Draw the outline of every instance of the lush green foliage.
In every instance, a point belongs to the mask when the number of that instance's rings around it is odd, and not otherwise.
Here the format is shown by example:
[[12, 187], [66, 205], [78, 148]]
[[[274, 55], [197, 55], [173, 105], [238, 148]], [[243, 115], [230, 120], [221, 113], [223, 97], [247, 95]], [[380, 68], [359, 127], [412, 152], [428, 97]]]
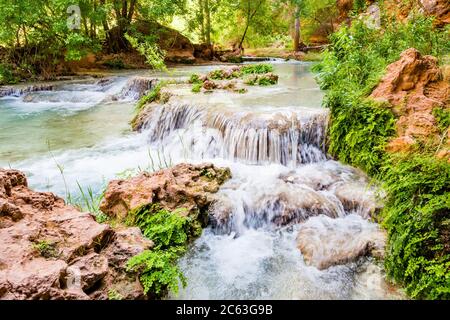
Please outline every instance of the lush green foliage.
[[184, 209], [180, 209], [173, 212], [161, 209], [158, 204], [152, 204], [143, 206], [134, 211], [129, 213], [129, 219], [128, 223], [139, 226], [143, 232], [145, 236], [153, 241], [155, 246], [151, 251], [145, 251], [129, 260], [128, 265], [128, 270], [138, 272], [145, 292], [153, 294], [157, 297], [162, 297], [169, 290], [177, 294], [179, 288], [179, 280], [184, 287], [186, 284], [186, 280], [176, 264], [177, 260], [185, 251], [185, 247], [189, 239], [194, 236], [198, 236], [201, 230], [201, 226], [190, 218], [183, 216]]
[[159, 49], [157, 45], [150, 40], [145, 38], [141, 42], [136, 38], [126, 34], [125, 37], [129, 42], [133, 48], [137, 50], [140, 54], [144, 56], [148, 65], [153, 67], [155, 70], [164, 71], [168, 71], [164, 61], [165, 57], [165, 52]]
[[389, 230], [389, 245], [387, 251], [386, 265], [388, 273], [393, 279], [405, 285], [408, 293], [415, 298], [450, 299], [450, 190], [450, 165], [444, 160], [437, 160], [434, 156], [413, 155], [393, 157], [385, 166], [382, 174], [389, 197], [384, 210], [384, 226]]
[[[379, 30], [367, 28], [363, 22], [354, 22], [351, 27], [343, 27], [330, 37], [331, 44], [324, 54], [324, 60], [314, 67], [322, 89], [328, 90], [324, 101], [326, 107], [330, 108], [329, 151], [340, 160], [359, 167], [385, 183], [388, 199], [382, 214], [389, 236], [386, 264], [386, 269], [390, 277], [405, 286], [409, 294], [414, 298], [445, 299], [450, 298], [450, 252], [449, 248], [450, 222], [449, 217], [450, 203], [450, 165], [446, 162], [433, 157], [435, 150], [428, 150], [426, 146], [417, 149], [421, 153], [403, 156], [391, 156], [386, 153], [385, 146], [389, 138], [395, 135], [394, 125], [395, 119], [388, 106], [376, 103], [367, 98], [379, 80], [388, 64], [396, 61], [403, 50], [412, 47], [417, 48], [423, 54], [433, 54], [439, 58], [450, 52], [448, 37], [448, 29], [435, 30], [430, 19], [418, 16], [405, 24], [384, 21], [383, 29]], [[434, 109], [441, 131], [448, 129], [448, 115], [443, 109]]]
[[269, 64], [250, 64], [242, 67], [240, 70], [241, 75], [256, 74], [265, 74], [271, 72], [273, 72], [273, 65]]
[[174, 246], [182, 246], [187, 242], [189, 230], [189, 220], [180, 214], [186, 209], [182, 209], [171, 212], [160, 209], [159, 205], [155, 204], [150, 204], [152, 205], [142, 207], [135, 211], [130, 213], [131, 219], [133, 219], [133, 224], [139, 226], [143, 232], [145, 236], [153, 241], [157, 249], [167, 249]]
[[144, 293], [153, 295], [156, 297], [161, 297], [165, 295], [168, 290], [177, 293], [179, 289], [179, 279], [184, 287], [186, 284], [186, 280], [182, 273], [176, 264], [176, 262], [179, 257], [184, 251], [179, 247], [174, 247], [167, 250], [148, 250], [132, 258], [128, 262], [127, 267], [129, 271], [137, 271], [140, 275], [140, 280], [144, 288]]
[[331, 109], [330, 144], [330, 152], [341, 160], [358, 166], [372, 174], [376, 174], [383, 161], [382, 157], [384, 147], [389, 137], [395, 133], [393, 126], [394, 122], [393, 116], [388, 109], [376, 105], [365, 98], [373, 89], [378, 82], [388, 64], [398, 59], [401, 52], [410, 47], [415, 47], [421, 50], [423, 54], [439, 54], [450, 51], [449, 45], [447, 41], [448, 32], [434, 30], [430, 19], [419, 17], [405, 25], [388, 22], [384, 30], [369, 29], [363, 22], [356, 21], [351, 27], [344, 26], [330, 37], [330, 47], [323, 55], [323, 61], [315, 66], [313, 70], [318, 73], [318, 78], [321, 88], [328, 91], [324, 101], [325, 106]]

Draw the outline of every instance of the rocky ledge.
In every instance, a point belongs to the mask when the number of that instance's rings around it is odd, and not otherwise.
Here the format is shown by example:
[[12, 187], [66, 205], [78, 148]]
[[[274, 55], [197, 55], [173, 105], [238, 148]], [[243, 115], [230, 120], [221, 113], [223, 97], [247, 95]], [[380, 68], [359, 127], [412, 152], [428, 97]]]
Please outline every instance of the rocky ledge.
[[101, 211], [110, 216], [119, 220], [124, 220], [130, 212], [133, 212], [144, 206], [152, 204], [157, 205], [161, 209], [172, 211], [182, 208], [187, 210], [179, 212], [200, 221], [204, 226], [207, 221], [207, 211], [212, 202], [215, 200], [214, 193], [218, 192], [221, 185], [231, 177], [230, 169], [226, 168], [218, 168], [211, 164], [202, 164], [198, 165], [186, 164], [180, 164], [171, 168], [159, 171], [152, 174], [145, 172], [135, 177], [125, 180], [115, 180], [110, 182], [106, 190], [104, 198], [100, 206]]
[[449, 137], [450, 133], [447, 129], [447, 137], [441, 136], [434, 113], [434, 109], [448, 110], [450, 106], [450, 82], [445, 77], [438, 65], [438, 60], [432, 56], [422, 56], [414, 47], [403, 51], [399, 60], [388, 66], [385, 76], [371, 94], [372, 99], [383, 101], [388, 101], [398, 119], [396, 126], [398, 136], [389, 143], [388, 150], [394, 152], [410, 150], [416, 142], [426, 142], [431, 141], [439, 146], [438, 156], [450, 160], [450, 141]]
[[[129, 259], [153, 247], [153, 242], [143, 237], [140, 229], [132, 227], [125, 227], [120, 223], [115, 223], [113, 228], [106, 224], [97, 223], [93, 215], [81, 212], [75, 208], [65, 204], [64, 200], [51, 193], [33, 191], [29, 189], [25, 175], [19, 171], [0, 169], [0, 299], [22, 300], [27, 299], [148, 299], [144, 292], [137, 275], [126, 268]], [[205, 218], [201, 213], [206, 213], [209, 205], [214, 200], [212, 194], [218, 191], [220, 185], [230, 177], [230, 169], [220, 169], [208, 164], [200, 165], [181, 164], [152, 174], [144, 173], [132, 179], [112, 181], [109, 185], [102, 206], [104, 212], [116, 218], [126, 216], [128, 212], [147, 204], [157, 204], [168, 210], [187, 208], [185, 212], [196, 219]]]
[[125, 267], [127, 260], [133, 256], [152, 247], [152, 242], [143, 238], [139, 229], [135, 228], [111, 229], [108, 225], [97, 223], [91, 214], [81, 212], [74, 208], [65, 204], [64, 200], [51, 193], [35, 192], [27, 188], [27, 180], [24, 174], [18, 171], [0, 169], [0, 253], [0, 299], [106, 299], [113, 293], [127, 299], [146, 299], [136, 275], [126, 272]]

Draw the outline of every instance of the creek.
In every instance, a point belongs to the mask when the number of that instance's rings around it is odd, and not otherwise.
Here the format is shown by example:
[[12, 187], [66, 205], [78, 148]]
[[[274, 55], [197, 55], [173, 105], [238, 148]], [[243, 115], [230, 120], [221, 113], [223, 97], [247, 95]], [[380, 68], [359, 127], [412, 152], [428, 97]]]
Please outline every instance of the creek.
[[297, 234], [303, 229], [312, 234], [310, 245], [314, 247], [313, 260], [321, 262], [324, 256], [337, 255], [351, 251], [355, 241], [378, 235], [380, 227], [369, 218], [376, 208], [375, 189], [361, 171], [332, 160], [326, 153], [327, 110], [321, 107], [323, 95], [314, 80], [308, 63], [272, 61], [280, 78], [279, 84], [271, 87], [253, 87], [245, 94], [222, 92], [210, 95], [179, 91], [184, 100], [155, 108], [141, 132], [132, 132], [129, 123], [132, 117], [137, 95], [129, 81], [137, 76], [186, 80], [191, 73], [206, 73], [217, 66], [193, 66], [174, 69], [168, 74], [139, 71], [116, 73], [108, 76], [107, 81], [92, 78], [56, 83], [53, 90], [14, 94], [0, 98], [0, 167], [11, 167], [24, 171], [29, 178], [30, 187], [42, 191], [50, 191], [62, 196], [78, 193], [78, 184], [99, 192], [108, 181], [134, 168], [154, 170], [183, 162], [209, 162], [230, 168], [233, 176], [219, 191], [217, 204], [211, 210], [211, 223], [191, 246], [179, 264], [189, 283], [178, 295], [168, 298], [197, 299], [381, 299], [398, 298], [398, 293], [385, 282], [382, 262], [366, 257], [320, 269], [308, 264], [298, 248]]

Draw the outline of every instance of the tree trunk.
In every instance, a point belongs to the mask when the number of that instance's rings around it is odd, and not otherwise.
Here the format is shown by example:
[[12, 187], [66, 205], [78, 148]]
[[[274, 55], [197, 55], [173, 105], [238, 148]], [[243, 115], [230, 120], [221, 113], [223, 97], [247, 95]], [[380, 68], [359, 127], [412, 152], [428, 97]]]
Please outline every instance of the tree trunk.
[[294, 40], [294, 51], [296, 52], [300, 51], [300, 8], [298, 7], [296, 8], [295, 17], [295, 21]]
[[[250, 25], [251, 21], [258, 11], [264, 0], [260, 0], [257, 5], [254, 11], [252, 13], [251, 10], [251, 5], [249, 0], [248, 1], [247, 20], [246, 27], [245, 29], [238, 48], [240, 50], [243, 52], [243, 43], [244, 41]], [[251, 1], [255, 1], [253, 0], [251, 0]]]
[[205, 29], [204, 8], [204, 0], [199, 0], [198, 7], [199, 5], [199, 10], [200, 28], [200, 37], [201, 43], [206, 43]]
[[209, 0], [204, 0], [205, 4], [205, 8], [206, 24], [206, 43], [209, 47], [211, 44], [211, 20], [210, 13]]

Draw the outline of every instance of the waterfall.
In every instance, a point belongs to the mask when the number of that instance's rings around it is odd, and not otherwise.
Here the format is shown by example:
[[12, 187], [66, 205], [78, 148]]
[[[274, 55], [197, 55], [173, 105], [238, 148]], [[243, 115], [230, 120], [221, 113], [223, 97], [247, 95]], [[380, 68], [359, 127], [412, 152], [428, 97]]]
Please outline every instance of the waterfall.
[[[299, 164], [323, 161], [327, 159], [325, 151], [325, 141], [327, 121], [327, 113], [323, 110], [314, 114], [306, 116], [300, 111], [274, 112], [270, 114], [241, 112], [232, 112], [225, 110], [194, 106], [185, 104], [169, 104], [153, 106], [142, 129], [148, 130], [150, 142], [167, 144], [170, 139], [177, 139], [174, 133], [180, 129], [184, 138], [184, 144], [188, 146], [192, 155], [200, 154], [235, 160], [240, 160], [249, 164], [267, 164], [274, 163], [296, 167]], [[198, 150], [199, 141], [207, 142], [204, 150]], [[198, 130], [196, 123], [202, 128]]]

